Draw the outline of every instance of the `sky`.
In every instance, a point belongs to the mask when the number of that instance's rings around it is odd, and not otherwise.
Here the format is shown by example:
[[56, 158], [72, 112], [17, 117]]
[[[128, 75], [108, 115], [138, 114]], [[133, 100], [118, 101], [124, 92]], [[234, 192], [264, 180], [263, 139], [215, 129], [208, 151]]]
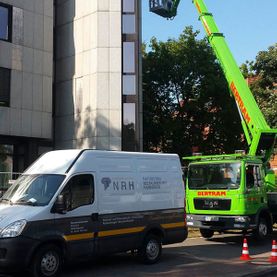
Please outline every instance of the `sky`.
[[[239, 66], [246, 61], [253, 61], [259, 51], [267, 50], [269, 46], [277, 43], [277, 0], [205, 0], [208, 9], [213, 15], [219, 29], [223, 33], [228, 44]], [[143, 42], [149, 43], [151, 37], [156, 37], [158, 40], [165, 41], [169, 38], [178, 38], [185, 26], [192, 25], [194, 30], [200, 30], [199, 39], [204, 37], [205, 33], [202, 25], [198, 18], [197, 10], [191, 0], [181, 0], [179, 7], [177, 16], [172, 20], [167, 20], [153, 13], [149, 12], [148, 0], [142, 0], [142, 38]]]

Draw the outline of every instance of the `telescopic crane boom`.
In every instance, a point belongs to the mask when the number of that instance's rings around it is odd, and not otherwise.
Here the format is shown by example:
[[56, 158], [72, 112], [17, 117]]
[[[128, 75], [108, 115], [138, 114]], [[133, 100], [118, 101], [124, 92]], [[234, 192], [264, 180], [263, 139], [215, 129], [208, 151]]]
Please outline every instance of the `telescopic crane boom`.
[[[203, 25], [210, 44], [213, 49], [218, 60], [219, 60], [228, 83], [231, 92], [235, 100], [241, 117], [241, 121], [245, 136], [249, 147], [248, 154], [252, 156], [263, 156], [263, 161], [267, 162], [270, 158], [273, 152], [277, 134], [277, 129], [271, 129], [267, 123], [252, 94], [234, 58], [226, 42], [223, 34], [219, 30], [215, 22], [212, 14], [208, 10], [203, 0], [192, 0], [198, 12], [201, 21]], [[176, 16], [178, 7], [180, 0], [149, 0], [150, 11], [166, 18], [172, 18]]]

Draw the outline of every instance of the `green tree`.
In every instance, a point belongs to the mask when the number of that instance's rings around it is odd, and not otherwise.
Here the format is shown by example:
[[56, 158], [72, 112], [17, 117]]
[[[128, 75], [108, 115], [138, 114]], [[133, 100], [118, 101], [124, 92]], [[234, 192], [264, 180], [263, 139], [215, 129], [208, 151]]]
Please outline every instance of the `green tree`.
[[175, 152], [181, 155], [190, 155], [193, 146], [197, 146], [201, 152], [206, 154], [215, 153], [229, 153], [242, 148], [240, 119], [234, 101], [230, 96], [227, 83], [213, 52], [206, 39], [197, 39], [199, 31], [193, 31], [192, 27], [187, 27], [177, 40], [173, 39], [163, 42], [152, 39], [150, 45], [150, 51], [143, 53], [143, 82], [144, 104], [144, 150], [149, 151]]
[[270, 127], [277, 128], [277, 87], [276, 89], [277, 81], [277, 44], [269, 47], [267, 51], [260, 51], [257, 55], [255, 61], [247, 64], [241, 65], [247, 67], [246, 73], [246, 77], [250, 78], [251, 81], [250, 84], [251, 89], [256, 100]]

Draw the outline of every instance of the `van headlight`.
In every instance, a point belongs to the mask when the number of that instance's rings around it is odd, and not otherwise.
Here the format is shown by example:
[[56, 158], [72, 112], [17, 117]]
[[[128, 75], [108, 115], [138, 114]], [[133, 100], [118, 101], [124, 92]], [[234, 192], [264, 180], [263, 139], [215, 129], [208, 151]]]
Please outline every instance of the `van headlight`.
[[20, 220], [12, 223], [3, 229], [0, 233], [0, 238], [11, 238], [19, 236], [22, 232], [23, 230], [26, 225], [27, 221], [25, 220]]

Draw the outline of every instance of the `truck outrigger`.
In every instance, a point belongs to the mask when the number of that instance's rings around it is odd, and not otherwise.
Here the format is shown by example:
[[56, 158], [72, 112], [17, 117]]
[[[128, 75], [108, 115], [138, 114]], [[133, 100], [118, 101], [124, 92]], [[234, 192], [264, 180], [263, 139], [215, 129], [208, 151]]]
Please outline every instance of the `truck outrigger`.
[[[273, 154], [277, 135], [277, 129], [270, 128], [256, 102], [226, 42], [224, 36], [219, 30], [212, 15], [208, 10], [203, 0], [193, 0], [206, 33], [210, 44], [221, 65], [229, 86], [231, 94], [236, 102], [241, 119], [242, 126], [248, 146], [247, 152], [228, 155], [195, 156], [182, 158], [189, 161], [186, 184], [187, 224], [192, 227], [199, 228], [203, 238], [211, 238], [216, 230], [221, 233], [233, 230], [240, 230], [244, 232], [253, 232], [260, 239], [264, 239], [272, 230], [272, 226], [277, 220], [277, 196], [274, 172], [268, 166], [270, 158]], [[176, 16], [180, 0], [149, 0], [150, 11], [166, 18], [172, 18]]]

